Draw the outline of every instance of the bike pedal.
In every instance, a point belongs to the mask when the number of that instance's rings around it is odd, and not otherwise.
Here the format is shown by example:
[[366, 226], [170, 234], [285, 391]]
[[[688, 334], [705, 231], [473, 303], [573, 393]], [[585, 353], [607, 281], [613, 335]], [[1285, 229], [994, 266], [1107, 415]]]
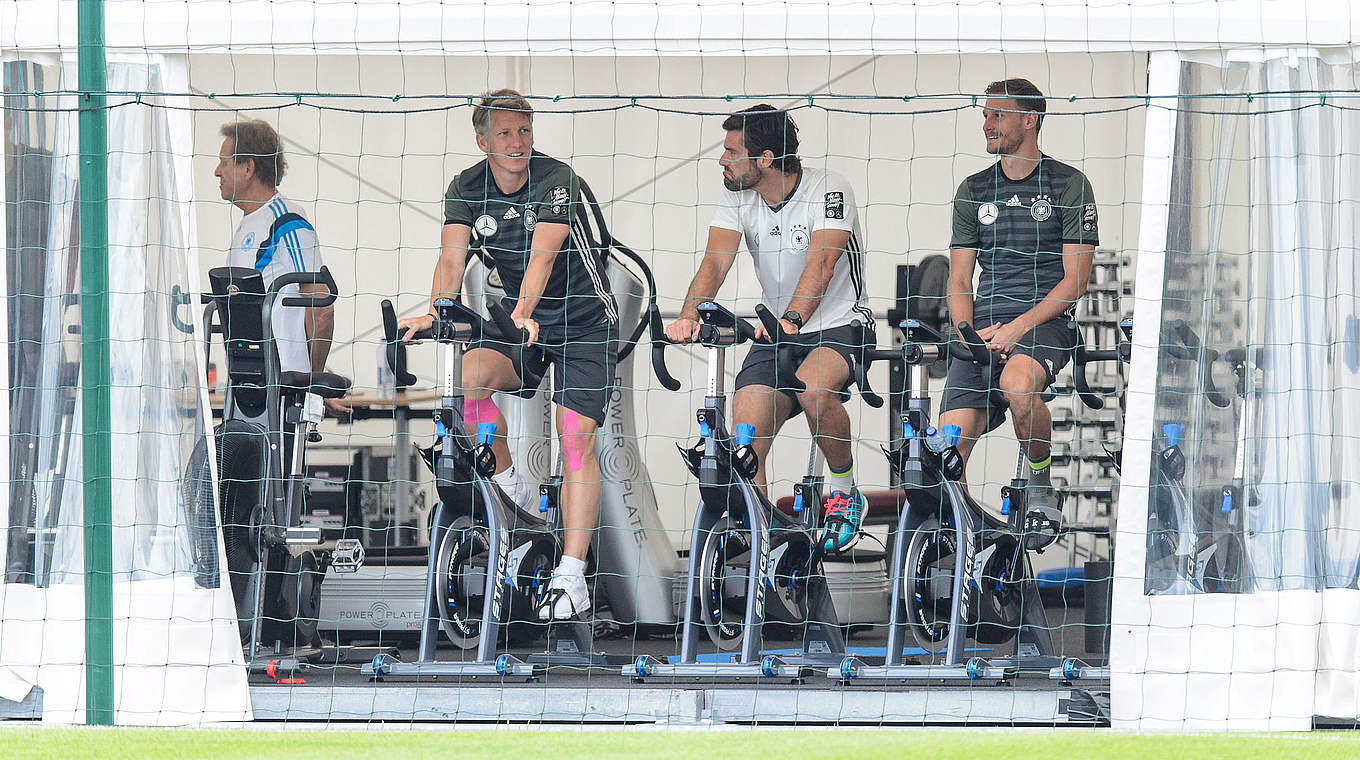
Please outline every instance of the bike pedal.
[[363, 566], [365, 558], [365, 552], [359, 539], [339, 539], [330, 554], [330, 568], [338, 574], [348, 574], [355, 573]]

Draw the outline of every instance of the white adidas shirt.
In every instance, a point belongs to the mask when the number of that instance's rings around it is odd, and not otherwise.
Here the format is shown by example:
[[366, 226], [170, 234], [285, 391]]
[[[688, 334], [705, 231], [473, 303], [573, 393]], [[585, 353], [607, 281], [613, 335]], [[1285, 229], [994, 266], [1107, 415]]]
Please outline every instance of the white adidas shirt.
[[771, 208], [755, 190], [731, 191], [724, 188], [716, 206], [712, 227], [740, 231], [754, 260], [758, 280], [762, 289], [762, 302], [778, 317], [786, 312], [805, 268], [807, 251], [812, 233], [824, 229], [848, 230], [850, 234], [847, 250], [838, 259], [819, 306], [812, 315], [804, 315], [806, 320], [800, 332], [813, 332], [846, 325], [856, 321], [872, 324], [872, 313], [867, 309], [864, 285], [863, 237], [859, 224], [853, 190], [841, 175], [823, 170], [803, 168], [798, 183], [789, 197], [777, 208]]
[[[243, 218], [234, 235], [228, 257], [228, 265], [252, 268], [261, 272], [266, 288], [280, 275], [292, 272], [316, 272], [321, 265], [317, 235], [311, 227], [293, 229], [282, 235], [272, 250], [261, 255], [261, 243], [267, 239], [275, 220], [287, 213], [296, 213], [305, 217], [300, 210], [288, 202], [283, 196], [276, 194], [268, 203]], [[279, 355], [281, 371], [309, 372], [311, 368], [304, 323], [308, 308], [282, 305], [283, 298], [299, 295], [298, 285], [290, 285], [284, 289], [275, 304], [271, 320]]]

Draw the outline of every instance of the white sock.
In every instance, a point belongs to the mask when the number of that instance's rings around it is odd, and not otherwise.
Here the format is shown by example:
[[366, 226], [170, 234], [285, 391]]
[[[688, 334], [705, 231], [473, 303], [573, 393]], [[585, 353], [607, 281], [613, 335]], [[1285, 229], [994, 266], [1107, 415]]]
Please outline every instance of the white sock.
[[828, 488], [828, 493], [839, 491], [847, 494], [851, 493], [854, 487], [853, 467], [853, 463], [842, 473], [831, 472], [827, 482]]
[[585, 561], [568, 555], [563, 555], [559, 564], [555, 570], [554, 574], [566, 576], [575, 576], [583, 578], [586, 565]]
[[513, 498], [517, 498], [520, 494], [518, 494], [519, 484], [516, 469], [513, 464], [504, 471], [493, 475], [492, 479], [505, 493]]

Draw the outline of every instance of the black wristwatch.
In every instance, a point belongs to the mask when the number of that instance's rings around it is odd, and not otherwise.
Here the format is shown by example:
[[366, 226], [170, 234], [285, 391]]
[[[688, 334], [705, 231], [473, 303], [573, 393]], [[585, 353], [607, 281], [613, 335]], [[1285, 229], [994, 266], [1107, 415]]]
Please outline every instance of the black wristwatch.
[[790, 310], [785, 312], [781, 318], [793, 324], [800, 329], [804, 326], [804, 318], [798, 311]]

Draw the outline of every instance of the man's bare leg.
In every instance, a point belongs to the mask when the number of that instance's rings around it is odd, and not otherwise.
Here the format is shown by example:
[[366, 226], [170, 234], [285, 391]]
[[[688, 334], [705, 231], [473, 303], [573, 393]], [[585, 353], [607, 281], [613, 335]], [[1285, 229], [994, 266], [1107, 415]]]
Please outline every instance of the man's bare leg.
[[475, 348], [464, 355], [462, 365], [462, 383], [464, 398], [464, 420], [470, 436], [476, 437], [478, 423], [495, 422], [496, 432], [491, 444], [496, 463], [496, 470], [493, 479], [513, 500], [522, 505], [532, 496], [527, 485], [519, 483], [506, 437], [506, 420], [491, 398], [493, 391], [516, 391], [522, 384], [510, 359], [501, 353], [485, 348]]
[[569, 408], [558, 406], [556, 412], [562, 460], [563, 482], [560, 498], [563, 528], [563, 557], [554, 570], [544, 608], [540, 612], [540, 619], [568, 619], [581, 616], [590, 610], [591, 602], [585, 576], [586, 558], [598, 524], [602, 491], [601, 475], [595, 451], [598, 422]]
[[772, 446], [773, 439], [793, 411], [794, 401], [785, 394], [769, 386], [750, 385], [737, 390], [733, 395], [732, 432], [740, 424], [751, 424], [754, 429], [752, 447], [758, 459], [757, 471], [753, 479], [762, 490], [767, 489], [766, 460]]
[[1007, 361], [1001, 376], [1000, 386], [1008, 401], [1018, 439], [1028, 461], [1028, 482], [1025, 490], [1027, 547], [1031, 549], [1043, 548], [1055, 539], [1063, 523], [1057, 495], [1051, 485], [1049, 471], [1051, 460], [1051, 416], [1042, 398], [1049, 379], [1046, 370], [1032, 357], [1014, 353]]

